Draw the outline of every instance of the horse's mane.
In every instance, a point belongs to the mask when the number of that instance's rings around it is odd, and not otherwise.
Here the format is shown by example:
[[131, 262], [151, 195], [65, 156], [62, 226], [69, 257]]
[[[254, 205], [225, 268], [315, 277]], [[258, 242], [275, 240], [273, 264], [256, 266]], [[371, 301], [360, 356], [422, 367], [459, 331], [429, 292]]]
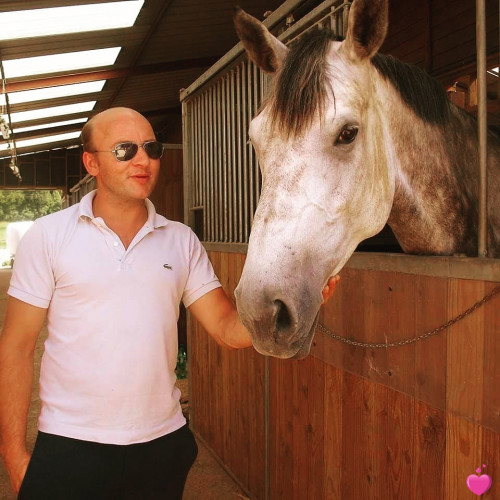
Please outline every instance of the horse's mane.
[[449, 122], [450, 101], [441, 83], [416, 66], [405, 63], [389, 55], [377, 54], [372, 59], [372, 63], [383, 76], [387, 78], [398, 91], [403, 100], [419, 117], [428, 122], [443, 125]]
[[343, 40], [329, 30], [323, 29], [308, 32], [293, 43], [275, 83], [275, 92], [271, 102], [271, 115], [279, 129], [286, 133], [298, 134], [310, 125], [318, 108], [321, 115], [326, 98], [326, 67], [325, 62], [327, 49], [330, 42]]
[[[330, 29], [318, 29], [306, 33], [293, 44], [275, 83], [274, 94], [271, 98], [271, 116], [281, 131], [287, 134], [298, 134], [309, 126], [318, 110], [321, 117], [327, 92], [327, 68], [325, 62], [328, 45], [332, 41], [343, 41], [342, 37], [336, 36]], [[380, 54], [376, 54], [372, 59], [372, 63], [382, 76], [388, 79], [399, 93], [406, 104], [422, 119], [431, 123], [444, 124], [449, 121], [450, 102], [444, 89], [439, 82], [419, 68], [405, 63], [391, 56]]]

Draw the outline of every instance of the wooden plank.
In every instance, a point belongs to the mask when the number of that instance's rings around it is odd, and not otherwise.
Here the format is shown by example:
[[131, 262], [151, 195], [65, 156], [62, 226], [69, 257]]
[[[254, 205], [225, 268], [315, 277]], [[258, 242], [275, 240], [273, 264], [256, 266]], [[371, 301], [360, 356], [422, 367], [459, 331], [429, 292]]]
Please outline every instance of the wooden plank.
[[[291, 499], [296, 500], [307, 498], [307, 485], [309, 481], [309, 445], [307, 437], [307, 404], [308, 388], [307, 379], [303, 376], [309, 362], [307, 358], [300, 361], [285, 361], [290, 369], [291, 381], [293, 381], [291, 399], [292, 403], [291, 407], [293, 435], [292, 448], [292, 479], [293, 489]], [[321, 406], [319, 411], [322, 411]]]
[[474, 473], [477, 468], [481, 466], [482, 454], [481, 446], [482, 442], [482, 427], [464, 418], [448, 413], [447, 418], [446, 441], [447, 445], [446, 450], [445, 481], [445, 500], [471, 500], [477, 498], [466, 486], [466, 480], [469, 475]]
[[[365, 317], [365, 330], [363, 336], [363, 342], [381, 343], [390, 341], [392, 333], [388, 327], [387, 320], [391, 313], [388, 309], [388, 296], [390, 292], [390, 277], [395, 275], [392, 273], [386, 273], [382, 274], [375, 272], [366, 274], [364, 281], [365, 291], [365, 300], [364, 309], [359, 310]], [[372, 380], [383, 384], [387, 384], [389, 380], [388, 371], [388, 353], [387, 349], [377, 349], [361, 348], [363, 351], [362, 359], [363, 365], [359, 367], [361, 374]]]
[[[249, 455], [241, 452], [248, 444], [245, 440], [240, 426], [242, 421], [243, 405], [248, 404], [246, 398], [242, 397], [241, 390], [241, 382], [240, 377], [241, 373], [242, 357], [240, 352], [223, 350], [223, 369], [219, 376], [223, 381], [223, 388], [224, 406], [227, 416], [224, 425], [224, 447], [227, 458], [227, 462], [230, 466], [232, 471], [242, 484], [248, 487], [248, 481], [247, 474]], [[218, 274], [225, 291], [230, 296], [231, 293], [233, 277], [230, 271], [230, 262], [234, 260], [234, 256], [230, 254], [221, 254], [220, 268]], [[238, 401], [243, 404], [234, 405], [234, 401]]]
[[[409, 338], [424, 333], [447, 322], [447, 280], [443, 278], [419, 277], [397, 273], [373, 272], [346, 269], [341, 272], [341, 281], [334, 296], [323, 309], [320, 318], [323, 324], [336, 334], [362, 341], [391, 341]], [[310, 353], [329, 364], [397, 389], [409, 395], [417, 394], [420, 399], [441, 408], [445, 408], [445, 383], [446, 367], [442, 357], [446, 354], [446, 331], [436, 338], [408, 346], [377, 351], [360, 347], [352, 347], [333, 339], [318, 331]], [[367, 285], [369, 276], [371, 285]]]
[[[248, 392], [247, 395], [248, 399], [247, 408], [249, 424], [246, 437], [248, 441], [248, 489], [255, 494], [256, 498], [265, 498], [266, 476], [266, 468], [268, 465], [266, 461], [265, 406], [264, 361], [264, 357], [250, 349], [250, 352], [245, 352], [245, 356], [247, 361], [247, 367], [244, 363], [240, 369], [244, 370], [248, 367], [248, 377], [242, 382], [246, 384]], [[242, 453], [237, 448], [239, 443], [235, 443], [235, 453]], [[239, 401], [236, 394], [234, 401]]]
[[[500, 434], [497, 432], [492, 432], [490, 429], [482, 428], [482, 448], [481, 459], [477, 466], [482, 468], [482, 473], [488, 474], [493, 480], [490, 490], [481, 497], [487, 500], [492, 500], [500, 498], [500, 482], [498, 479], [500, 476]], [[482, 467], [484, 464], [486, 467]]]
[[270, 391], [271, 395], [270, 406], [270, 420], [272, 424], [270, 430], [270, 466], [271, 470], [270, 485], [270, 498], [284, 498], [292, 499], [294, 490], [293, 477], [294, 468], [293, 455], [294, 432], [293, 423], [293, 399], [292, 382], [293, 372], [291, 363], [284, 360], [270, 358]]
[[[417, 342], [415, 346], [415, 384], [414, 393], [416, 398], [444, 411], [446, 404], [446, 367], [447, 329], [439, 334], [426, 340]], [[446, 323], [448, 319], [447, 313], [448, 295], [448, 280], [444, 278], [439, 278], [416, 276], [415, 281], [416, 292], [415, 301], [415, 335], [421, 335]]]
[[[367, 307], [366, 302], [369, 292], [367, 285], [369, 273], [360, 273], [359, 271], [349, 269], [342, 273], [342, 290], [341, 301], [343, 328], [344, 329], [336, 333], [347, 338], [362, 341], [368, 340], [365, 333], [367, 327], [369, 326], [368, 319], [363, 313]], [[365, 359], [366, 354], [364, 349], [358, 347], [342, 345], [343, 353], [342, 363], [340, 366], [352, 373], [366, 375], [368, 370], [364, 368], [366, 364]], [[356, 312], [353, 314], [349, 313], [352, 311]]]
[[[390, 273], [384, 283], [385, 300], [386, 306], [378, 313], [385, 318], [387, 326], [387, 333], [389, 342], [393, 342], [408, 339], [416, 335], [415, 325], [416, 321], [416, 294], [414, 277], [398, 273]], [[389, 348], [387, 352], [387, 368], [385, 374], [385, 385], [409, 395], [414, 396], [415, 390], [415, 344], [411, 343], [401, 347]]]
[[[202, 435], [212, 449], [238, 479], [240, 483], [259, 498], [263, 498], [265, 489], [264, 430], [263, 385], [263, 358], [252, 350], [230, 351], [223, 349], [214, 342], [200, 326], [200, 333], [205, 335], [205, 342], [201, 339], [197, 339], [202, 351], [208, 352], [205, 371], [200, 371], [195, 375], [206, 383], [198, 381], [197, 387], [201, 387], [205, 394], [210, 394], [210, 398], [205, 398], [200, 408], [200, 418], [208, 422]], [[243, 262], [242, 256], [235, 254], [221, 254], [217, 252], [208, 252], [214, 268], [229, 296], [233, 296], [234, 288], [240, 276]]]
[[[412, 470], [415, 452], [415, 437], [417, 430], [414, 424], [415, 420], [415, 400], [395, 390], [387, 390], [387, 420], [383, 423], [387, 426], [386, 441], [386, 448], [387, 474], [384, 480], [387, 484], [388, 494], [386, 498], [391, 499], [399, 499], [404, 498], [410, 500], [414, 499], [415, 489], [407, 486], [412, 485]], [[380, 460], [384, 460], [381, 455]]]
[[451, 11], [448, 9], [445, 15], [445, 17], [434, 9], [432, 13], [437, 15], [433, 17], [432, 29], [434, 41], [438, 41], [443, 38], [447, 37], [458, 31], [463, 30], [464, 33], [470, 33], [474, 37], [475, 29], [475, 5], [471, 3], [467, 8], [463, 8]]
[[474, 54], [475, 50], [475, 24], [463, 27], [440, 38], [434, 39], [433, 52], [433, 57], [437, 59], [445, 53], [448, 60], [448, 64], [460, 59], [460, 54], [458, 47], [464, 44], [469, 44], [467, 51], [463, 54], [464, 56]]
[[415, 429], [415, 447], [412, 479], [410, 484], [414, 486], [416, 499], [444, 499], [446, 443], [446, 417], [444, 411], [432, 407], [423, 403], [417, 402], [415, 406], [415, 415], [412, 424]]
[[[483, 397], [482, 424], [500, 434], [500, 343], [499, 339], [500, 329], [500, 294], [493, 297], [489, 302], [484, 305], [484, 350]], [[485, 283], [485, 292], [490, 292], [495, 286], [499, 286], [500, 283]], [[498, 464], [500, 467], [500, 460]]]
[[[233, 403], [240, 400], [241, 394], [237, 393], [233, 394], [232, 405], [238, 411], [238, 427], [241, 413], [248, 415], [246, 426], [239, 431], [240, 440], [235, 440], [233, 453], [243, 455], [239, 444], [242, 438], [247, 440], [248, 446], [247, 482], [249, 491], [253, 492], [257, 498], [265, 498], [265, 469], [266, 465], [265, 454], [265, 405], [264, 364], [265, 358], [251, 348], [243, 350], [239, 356], [241, 361], [234, 369], [239, 375], [241, 380], [237, 388], [247, 397], [244, 408]], [[230, 297], [234, 299], [234, 290], [240, 278], [244, 263], [245, 255], [230, 254], [228, 269], [230, 280], [229, 285]]]
[[307, 421], [303, 423], [305, 430], [305, 436], [308, 441], [309, 453], [309, 476], [307, 484], [306, 496], [301, 498], [322, 499], [325, 488], [325, 463], [324, 422], [326, 417], [325, 406], [325, 364], [321, 361], [311, 356], [307, 358], [309, 366], [307, 382], [308, 386], [306, 398], [307, 398]]
[[250, 489], [249, 474], [249, 461], [253, 458], [250, 454], [250, 429], [255, 425], [262, 427], [262, 422], [256, 422], [251, 420], [250, 409], [256, 402], [249, 399], [248, 385], [255, 383], [255, 375], [249, 359], [249, 353], [243, 352], [235, 352], [235, 361], [233, 373], [228, 376], [234, 376], [236, 381], [235, 385], [236, 391], [232, 394], [232, 398], [226, 402], [233, 409], [235, 429], [235, 442], [232, 448], [232, 459], [231, 464], [241, 481]]
[[241, 454], [235, 455], [235, 442], [239, 437], [236, 433], [239, 417], [237, 409], [231, 403], [238, 392], [237, 368], [238, 364], [236, 358], [238, 353], [228, 351], [217, 346], [217, 350], [220, 351], [220, 371], [214, 376], [218, 381], [218, 387], [220, 402], [219, 418], [220, 426], [217, 431], [220, 432], [221, 446], [220, 457], [223, 462], [231, 466], [231, 470], [240, 478], [241, 483], [246, 485], [245, 476], [241, 474], [241, 470], [245, 470], [245, 465], [241, 463]]
[[[463, 15], [469, 12], [469, 16], [473, 16], [472, 19], [475, 19], [475, 11], [474, 4], [469, 1], [471, 0], [455, 0], [451, 2], [447, 0], [434, 0], [431, 2], [432, 14], [432, 18], [433, 26], [437, 24], [445, 23], [448, 18], [458, 15], [459, 16]], [[472, 13], [470, 11], [472, 7]]]
[[324, 495], [316, 498], [333, 499], [340, 499], [343, 479], [342, 472], [342, 459], [343, 439], [342, 422], [343, 406], [342, 402], [343, 386], [343, 375], [341, 370], [325, 364], [324, 405], [325, 410], [324, 427], [324, 468], [325, 472], [324, 483]]
[[[346, 333], [348, 326], [344, 326], [343, 315], [344, 308], [343, 306], [345, 298], [354, 289], [352, 277], [357, 273], [344, 268], [340, 274], [341, 278], [340, 282], [337, 286], [335, 294], [328, 302], [328, 303], [320, 308], [320, 313], [319, 322], [331, 331], [342, 335]], [[329, 337], [317, 328], [311, 347], [311, 354], [326, 362], [328, 364], [340, 368], [344, 367], [344, 359], [349, 357], [348, 346], [345, 344]], [[351, 294], [351, 300], [356, 300], [356, 295]]]
[[419, 36], [404, 38], [399, 39], [401, 40], [391, 40], [384, 49], [382, 53], [391, 55], [404, 62], [411, 64], [415, 64], [416, 58], [414, 54], [426, 54], [426, 38], [425, 33], [420, 33]]
[[386, 480], [387, 473], [385, 455], [386, 451], [385, 447], [387, 428], [387, 389], [380, 385], [353, 375], [345, 374], [343, 387], [342, 444], [343, 463], [342, 468], [342, 494], [340, 498], [344, 500], [371, 500], [388, 499], [388, 490]]
[[[458, 414], [480, 422], [482, 413], [483, 391], [484, 328], [484, 309], [481, 308], [449, 328], [447, 356], [447, 409]], [[449, 283], [448, 305], [449, 319], [454, 318], [483, 297], [485, 292], [484, 282], [478, 281], [470, 281], [451, 279]]]

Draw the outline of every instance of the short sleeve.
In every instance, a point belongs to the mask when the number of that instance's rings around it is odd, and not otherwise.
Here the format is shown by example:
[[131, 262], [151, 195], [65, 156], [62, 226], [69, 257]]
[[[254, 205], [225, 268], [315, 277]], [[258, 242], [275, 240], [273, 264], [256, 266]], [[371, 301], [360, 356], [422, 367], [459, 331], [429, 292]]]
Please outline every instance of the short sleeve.
[[9, 288], [7, 293], [11, 296], [35, 306], [43, 308], [48, 308], [55, 288], [54, 279], [49, 251], [49, 246], [43, 224], [37, 221], [31, 227], [22, 238], [16, 252], [12, 275]]
[[214, 271], [204, 247], [194, 233], [190, 231], [189, 273], [182, 299], [185, 307], [188, 307], [198, 299], [207, 293], [214, 289], [222, 287]]

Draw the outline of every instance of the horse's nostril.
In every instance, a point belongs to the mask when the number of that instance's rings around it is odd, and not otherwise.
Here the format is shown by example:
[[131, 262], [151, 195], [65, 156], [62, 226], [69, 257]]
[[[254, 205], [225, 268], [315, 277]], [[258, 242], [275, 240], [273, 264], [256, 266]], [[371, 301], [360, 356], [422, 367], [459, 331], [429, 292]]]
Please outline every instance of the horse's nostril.
[[273, 303], [276, 305], [276, 316], [275, 314], [276, 321], [275, 325], [276, 331], [280, 331], [287, 330], [291, 326], [292, 322], [287, 306], [281, 300], [277, 300]]

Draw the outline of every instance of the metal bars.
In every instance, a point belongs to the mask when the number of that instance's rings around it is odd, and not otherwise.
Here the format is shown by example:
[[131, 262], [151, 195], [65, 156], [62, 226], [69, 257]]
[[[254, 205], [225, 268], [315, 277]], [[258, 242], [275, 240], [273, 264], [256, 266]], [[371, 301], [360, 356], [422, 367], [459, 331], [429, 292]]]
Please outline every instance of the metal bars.
[[189, 143], [191, 152], [190, 179], [190, 210], [203, 210], [203, 234], [199, 236], [206, 242], [220, 242], [243, 243], [248, 241], [251, 221], [260, 192], [260, 176], [255, 156], [247, 139], [247, 131], [249, 123], [257, 108], [261, 98], [259, 70], [245, 59], [210, 84], [208, 88], [189, 101], [192, 120]]
[[[223, 60], [224, 67], [217, 73], [214, 67], [208, 71], [215, 76], [205, 79], [201, 77], [199, 86], [194, 85], [182, 93], [183, 115], [186, 202], [185, 219], [191, 227], [195, 226], [194, 212], [202, 210], [202, 228], [196, 228], [201, 241], [219, 243], [247, 243], [261, 188], [261, 176], [256, 157], [248, 138], [248, 127], [270, 85], [270, 78], [238, 53], [232, 61]], [[346, 13], [350, 3], [342, 0], [327, 0], [278, 37], [285, 43], [317, 25], [329, 25], [342, 36], [346, 25]], [[284, 20], [289, 12], [284, 12]]]

